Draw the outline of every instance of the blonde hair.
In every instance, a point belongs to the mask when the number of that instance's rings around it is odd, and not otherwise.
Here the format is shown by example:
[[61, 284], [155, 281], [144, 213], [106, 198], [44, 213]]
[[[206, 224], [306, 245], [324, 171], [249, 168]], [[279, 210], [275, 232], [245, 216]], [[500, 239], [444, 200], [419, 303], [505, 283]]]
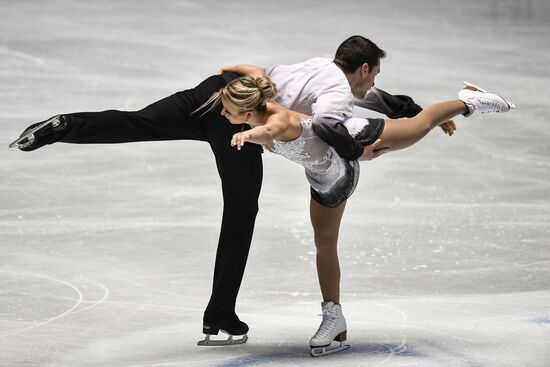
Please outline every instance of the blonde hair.
[[272, 82], [270, 78], [266, 76], [255, 77], [247, 76], [243, 76], [231, 81], [219, 91], [215, 93], [202, 105], [194, 112], [201, 110], [206, 107], [210, 106], [203, 114], [203, 115], [211, 110], [222, 101], [230, 105], [240, 112], [249, 111], [265, 111], [267, 101], [274, 99], [277, 93], [276, 85]]

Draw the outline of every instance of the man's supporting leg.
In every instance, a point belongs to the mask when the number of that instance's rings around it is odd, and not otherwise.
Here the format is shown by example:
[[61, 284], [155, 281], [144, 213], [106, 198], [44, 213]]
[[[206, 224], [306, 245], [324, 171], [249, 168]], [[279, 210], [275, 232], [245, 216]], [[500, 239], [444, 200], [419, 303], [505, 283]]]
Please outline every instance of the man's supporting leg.
[[[246, 324], [241, 323], [235, 313], [235, 304], [244, 273], [250, 247], [258, 206], [258, 201], [262, 180], [262, 169], [261, 148], [253, 144], [248, 144], [240, 151], [230, 146], [231, 136], [241, 130], [241, 126], [232, 125], [220, 115], [221, 108], [219, 107], [212, 111], [218, 118], [210, 118], [205, 133], [216, 158], [216, 162], [221, 181], [224, 200], [223, 217], [216, 258], [212, 292], [211, 298], [204, 315], [204, 326], [220, 325], [222, 329], [231, 333], [242, 334], [248, 331]], [[227, 331], [226, 328], [235, 328]]]

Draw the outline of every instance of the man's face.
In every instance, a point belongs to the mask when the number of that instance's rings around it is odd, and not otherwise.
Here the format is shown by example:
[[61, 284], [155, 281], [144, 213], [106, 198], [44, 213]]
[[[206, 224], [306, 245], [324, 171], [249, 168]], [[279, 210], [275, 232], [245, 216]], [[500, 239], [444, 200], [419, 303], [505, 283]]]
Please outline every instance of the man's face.
[[352, 89], [353, 96], [359, 99], [363, 99], [368, 91], [375, 85], [375, 77], [379, 74], [380, 70], [380, 61], [375, 67], [371, 68], [367, 66], [367, 64], [359, 68], [358, 72], [359, 72], [356, 85]]

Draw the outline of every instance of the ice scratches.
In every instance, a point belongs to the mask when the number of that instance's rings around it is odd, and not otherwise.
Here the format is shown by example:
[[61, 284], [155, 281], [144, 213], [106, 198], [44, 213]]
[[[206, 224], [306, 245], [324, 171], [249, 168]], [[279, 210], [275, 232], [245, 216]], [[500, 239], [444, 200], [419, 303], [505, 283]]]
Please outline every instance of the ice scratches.
[[[397, 342], [377, 343], [370, 343], [362, 344], [349, 340], [351, 344], [351, 348], [344, 352], [331, 356], [323, 357], [329, 360], [343, 358], [350, 359], [354, 361], [360, 358], [362, 362], [367, 355], [377, 359], [368, 363], [369, 367], [383, 366], [388, 365], [388, 362], [406, 362], [397, 358], [414, 358], [416, 357], [430, 360], [429, 356], [421, 353], [407, 343], [407, 339], [405, 335], [405, 329], [408, 328], [408, 316], [403, 310], [385, 303], [370, 303], [369, 307], [373, 306], [392, 311], [392, 318], [396, 320], [391, 326], [398, 329]], [[308, 345], [304, 343], [304, 346], [291, 346], [281, 345], [259, 348], [258, 352], [253, 352], [245, 358], [239, 357], [218, 366], [222, 367], [243, 367], [279, 364], [283, 365], [301, 365], [305, 362], [311, 361]], [[362, 323], [372, 325], [372, 322], [362, 322], [354, 319], [354, 324]], [[277, 348], [277, 351], [265, 351], [270, 348]], [[412, 366], [417, 361], [412, 360], [411, 364], [406, 364]], [[246, 350], [252, 351], [250, 344]], [[388, 326], [384, 322], [379, 323]], [[464, 366], [476, 366], [468, 364]]]
[[26, 61], [30, 61], [40, 66], [44, 64], [44, 60], [42, 58], [36, 57], [32, 55], [12, 50], [8, 48], [0, 46], [0, 54], [3, 54], [25, 60]]
[[[164, 289], [159, 288], [150, 286], [137, 281], [120, 276], [114, 276], [113, 279], [125, 282], [137, 287], [146, 289], [157, 293], [187, 300], [193, 297], [191, 295], [185, 294], [175, 292]], [[205, 310], [195, 307], [189, 307], [181, 305], [176, 308], [181, 311], [189, 311], [194, 312], [201, 313]], [[148, 304], [142, 303], [132, 303], [133, 305], [137, 305], [145, 307], [171, 308], [175, 308], [175, 306], [163, 305]]]
[[425, 340], [420, 342], [423, 346], [427, 347], [426, 354], [430, 355], [429, 356], [429, 360], [437, 363], [437, 365], [455, 366], [474, 367], [481, 367], [483, 366], [473, 360], [472, 357], [451, 349], [442, 347], [441, 345], [436, 343], [432, 341]]
[[277, 362], [290, 365], [295, 360], [297, 365], [305, 360], [311, 360], [309, 352], [310, 348], [306, 345], [302, 346], [273, 346], [281, 351], [269, 352], [263, 352], [259, 351], [256, 353], [252, 353], [246, 357], [238, 357], [217, 366], [221, 367], [240, 367], [268, 365]]
[[[89, 310], [105, 302], [105, 301], [109, 296], [109, 289], [104, 285], [96, 281], [83, 278], [79, 279], [85, 282], [92, 283], [93, 285], [102, 289], [103, 294], [100, 299], [91, 301], [86, 301], [83, 293], [81, 290], [83, 285], [77, 285], [68, 281], [40, 274], [6, 270], [4, 269], [0, 269], [0, 273], [11, 274], [18, 277], [23, 277], [36, 278], [62, 285], [71, 289], [76, 293], [76, 299], [69, 299], [75, 302], [72, 306], [63, 312], [55, 316], [38, 322], [28, 327], [0, 333], [0, 338], [17, 335], [43, 326], [49, 324], [69, 315], [75, 314]], [[90, 304], [85, 307], [77, 310], [80, 307], [86, 304]]]
[[403, 330], [407, 327], [407, 314], [399, 308], [387, 304], [379, 303], [373, 304], [379, 307], [388, 309], [398, 314], [400, 319], [399, 326], [399, 331], [400, 343], [396, 346], [388, 350], [389, 355], [384, 360], [379, 363], [372, 365], [375, 366], [382, 365], [391, 359], [397, 354], [400, 354], [407, 351], [406, 341], [406, 337]]
[[[130, 363], [126, 363], [122, 362], [116, 365], [119, 367], [167, 367], [171, 366], [178, 367], [187, 366], [187, 363], [192, 363], [217, 362], [229, 360], [237, 358], [234, 356], [225, 357], [221, 357], [201, 358], [196, 359], [190, 358], [186, 358], [184, 363], [180, 359], [172, 361], [160, 360], [150, 360], [141, 362], [137, 361], [133, 361]], [[243, 354], [244, 356], [248, 354]]]

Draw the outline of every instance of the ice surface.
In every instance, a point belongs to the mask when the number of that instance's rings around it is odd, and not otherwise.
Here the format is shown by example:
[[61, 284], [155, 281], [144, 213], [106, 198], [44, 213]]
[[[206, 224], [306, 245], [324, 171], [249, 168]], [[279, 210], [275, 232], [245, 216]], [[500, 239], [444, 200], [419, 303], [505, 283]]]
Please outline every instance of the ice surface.
[[[550, 162], [548, 90], [550, 83], [550, 3], [544, 0], [514, 1], [260, 1], [41, 1], [2, 1], [0, 8], [0, 119], [3, 129], [0, 144], [0, 366], [300, 366], [304, 365], [371, 366], [516, 366], [545, 367], [550, 366]], [[320, 298], [315, 272], [313, 240], [308, 217], [308, 187], [301, 168], [274, 155], [264, 154], [265, 176], [255, 236], [238, 304], [238, 313], [251, 327], [248, 344], [229, 348], [198, 348], [203, 310], [209, 297], [221, 210], [221, 191], [212, 155], [206, 144], [195, 142], [162, 142], [88, 146], [57, 144], [28, 154], [6, 146], [29, 124], [62, 112], [139, 108], [176, 91], [192, 86], [224, 65], [246, 62], [263, 65], [297, 62], [313, 56], [331, 56], [339, 43], [353, 33], [368, 36], [389, 52], [376, 85], [393, 93], [411, 94], [421, 105], [455, 97], [463, 79], [504, 94], [519, 107], [508, 115], [457, 118], [458, 132], [450, 139], [437, 130], [413, 148], [363, 164], [360, 183], [347, 208], [341, 233], [342, 299], [351, 350], [322, 359], [310, 359], [307, 343], [319, 324]], [[373, 115], [358, 109], [358, 115]]]

